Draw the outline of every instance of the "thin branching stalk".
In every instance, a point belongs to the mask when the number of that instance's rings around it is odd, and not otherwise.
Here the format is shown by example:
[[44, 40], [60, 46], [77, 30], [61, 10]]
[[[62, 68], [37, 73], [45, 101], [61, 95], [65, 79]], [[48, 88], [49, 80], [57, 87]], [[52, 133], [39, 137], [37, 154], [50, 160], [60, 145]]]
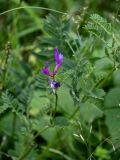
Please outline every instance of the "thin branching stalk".
[[5, 47], [5, 50], [6, 54], [4, 66], [3, 77], [3, 87], [4, 89], [6, 79], [7, 67], [9, 57], [11, 48], [11, 44], [12, 43], [8, 42]]
[[20, 7], [19, 7], [8, 10], [5, 11], [0, 13], [0, 16], [6, 14], [17, 10], [28, 9], [39, 9], [53, 12], [61, 14], [66, 15], [67, 13], [56, 10], [48, 8], [35, 6], [22, 6]]
[[26, 156], [27, 158], [28, 155], [35, 146], [36, 145], [32, 145], [32, 143], [36, 138], [38, 136], [52, 126], [46, 126], [46, 127], [42, 129], [42, 130], [32, 137], [29, 143], [27, 143], [27, 145], [25, 149], [25, 153], [24, 151], [18, 158], [18, 160], [24, 160]]

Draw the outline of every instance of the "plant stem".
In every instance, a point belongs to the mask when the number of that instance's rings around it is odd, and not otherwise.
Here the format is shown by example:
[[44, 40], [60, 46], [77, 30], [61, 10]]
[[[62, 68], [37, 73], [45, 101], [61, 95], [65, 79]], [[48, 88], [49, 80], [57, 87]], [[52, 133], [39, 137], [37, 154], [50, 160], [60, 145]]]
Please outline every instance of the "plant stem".
[[29, 144], [28, 142], [26, 148], [25, 152], [18, 157], [18, 160], [24, 160], [25, 156], [26, 158], [30, 152], [33, 148], [34, 147], [36, 146], [34, 145], [30, 145], [32, 144], [30, 143], [34, 141], [36, 137], [45, 131], [52, 126], [48, 126], [46, 127], [42, 130], [39, 132], [33, 137], [32, 138], [30, 141], [31, 141]]
[[14, 111], [13, 116], [12, 129], [11, 137], [14, 138], [15, 131], [16, 125], [16, 120], [17, 116], [15, 112]]
[[0, 16], [8, 13], [14, 11], [24, 9], [39, 9], [53, 12], [61, 14], [66, 15], [67, 13], [59, 11], [52, 9], [43, 7], [33, 6], [21, 6], [23, 7], [19, 7], [8, 10], [5, 11], [0, 13]]
[[55, 93], [55, 106], [53, 114], [53, 120], [55, 117], [56, 111], [57, 109], [58, 97], [57, 93]]
[[12, 43], [8, 42], [5, 47], [6, 54], [4, 67], [3, 76], [3, 89], [5, 85], [6, 76], [7, 68], [7, 66], [8, 60], [11, 48], [11, 44]]

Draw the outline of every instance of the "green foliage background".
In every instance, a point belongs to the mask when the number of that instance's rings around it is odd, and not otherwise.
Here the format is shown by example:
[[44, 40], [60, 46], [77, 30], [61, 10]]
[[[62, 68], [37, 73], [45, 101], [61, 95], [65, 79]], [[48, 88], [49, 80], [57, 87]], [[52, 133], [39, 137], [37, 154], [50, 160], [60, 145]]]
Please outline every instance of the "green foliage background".
[[[115, 0], [62, 0], [61, 1], [55, 0], [9, 0], [0, 0], [0, 90], [0, 160], [79, 160], [119, 160], [120, 158], [120, 104], [120, 39], [119, 35], [120, 31], [120, 0]], [[62, 65], [55, 78], [61, 83], [61, 87], [57, 91], [58, 97], [56, 114], [54, 113], [56, 100], [55, 95], [51, 93], [51, 89], [48, 83], [49, 78], [41, 73], [41, 70], [47, 60], [50, 60], [50, 67], [53, 68], [54, 64], [54, 47], [58, 47], [59, 51], [64, 55], [64, 60]]]

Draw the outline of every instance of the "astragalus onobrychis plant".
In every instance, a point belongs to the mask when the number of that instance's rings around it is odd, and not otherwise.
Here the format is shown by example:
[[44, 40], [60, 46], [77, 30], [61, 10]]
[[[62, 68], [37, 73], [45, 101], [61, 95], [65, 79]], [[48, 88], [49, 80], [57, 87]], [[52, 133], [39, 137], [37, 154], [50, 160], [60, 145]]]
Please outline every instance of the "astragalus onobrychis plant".
[[[42, 29], [44, 34], [40, 35], [34, 43], [33, 48], [29, 50], [28, 55], [24, 55], [27, 49], [21, 51], [25, 46], [18, 49], [11, 46], [9, 41], [5, 50], [3, 49], [0, 54], [1, 58], [0, 59], [0, 116], [0, 159], [25, 160], [46, 160], [50, 159], [57, 160], [78, 160], [76, 159], [85, 160], [109, 160], [118, 159], [120, 155], [119, 151], [120, 143], [119, 129], [120, 121], [119, 122], [120, 114], [120, 57], [120, 47], [119, 28], [115, 29], [119, 20], [113, 24], [112, 24], [98, 14], [92, 14], [88, 19], [80, 21], [80, 18], [76, 19], [76, 15], [63, 14], [63, 16], [51, 14], [44, 20], [44, 25]], [[33, 10], [28, 9], [31, 16], [33, 14]]]

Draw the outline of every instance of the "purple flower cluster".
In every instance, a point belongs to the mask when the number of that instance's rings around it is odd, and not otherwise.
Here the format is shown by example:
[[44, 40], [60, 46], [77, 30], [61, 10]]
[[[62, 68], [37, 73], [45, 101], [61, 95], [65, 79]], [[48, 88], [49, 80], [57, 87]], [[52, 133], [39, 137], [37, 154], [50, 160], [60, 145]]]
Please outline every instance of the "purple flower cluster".
[[54, 95], [56, 92], [56, 90], [59, 86], [60, 88], [60, 83], [54, 80], [54, 78], [56, 74], [62, 63], [63, 59], [63, 56], [60, 52], [59, 54], [58, 48], [55, 48], [54, 51], [54, 55], [56, 64], [54, 68], [53, 72], [50, 72], [48, 68], [49, 66], [49, 62], [48, 60], [45, 64], [45, 67], [42, 68], [42, 73], [46, 75], [51, 77], [49, 81], [50, 87], [52, 88]]

